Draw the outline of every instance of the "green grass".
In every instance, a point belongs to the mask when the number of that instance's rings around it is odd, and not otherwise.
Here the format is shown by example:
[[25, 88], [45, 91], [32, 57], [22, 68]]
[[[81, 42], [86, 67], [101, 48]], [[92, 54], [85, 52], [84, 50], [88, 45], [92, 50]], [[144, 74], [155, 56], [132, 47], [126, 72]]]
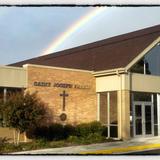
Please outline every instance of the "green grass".
[[0, 154], [5, 154], [13, 152], [24, 151], [40, 149], [51, 148], [65, 147], [70, 146], [83, 145], [97, 143], [101, 143], [114, 141], [116, 140], [111, 139], [107, 139], [104, 137], [97, 134], [92, 134], [87, 137], [81, 137], [71, 136], [67, 139], [66, 140], [52, 141], [47, 141], [43, 139], [35, 140], [31, 141], [33, 142], [21, 143], [17, 146], [16, 147], [13, 143], [9, 143], [6, 141], [0, 143]]

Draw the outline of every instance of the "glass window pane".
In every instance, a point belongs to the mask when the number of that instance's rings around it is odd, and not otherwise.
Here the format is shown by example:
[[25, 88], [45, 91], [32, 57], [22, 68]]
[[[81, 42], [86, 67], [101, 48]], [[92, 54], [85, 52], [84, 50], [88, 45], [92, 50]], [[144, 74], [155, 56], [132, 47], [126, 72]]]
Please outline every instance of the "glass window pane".
[[[155, 75], [160, 75], [160, 45], [157, 45], [151, 49], [145, 56], [130, 69], [131, 72], [136, 73]], [[145, 69], [145, 73], [144, 72]]]
[[105, 125], [102, 133], [102, 136], [108, 137], [108, 127], [106, 126]]
[[135, 105], [135, 123], [136, 131], [136, 135], [141, 135], [142, 133], [142, 106], [140, 105]]
[[135, 105], [135, 114], [136, 118], [141, 118], [142, 116], [142, 106], [140, 105]]
[[157, 110], [157, 94], [153, 94], [154, 100], [153, 98], [154, 102], [153, 104], [154, 104], [153, 108], [154, 106], [154, 124], [157, 124], [158, 123]]
[[141, 60], [134, 65], [131, 69], [130, 71], [134, 73], [139, 73], [144, 74], [144, 59]]
[[118, 127], [116, 126], [110, 126], [110, 137], [118, 137]]
[[136, 122], [135, 124], [136, 126], [136, 135], [142, 135], [142, 119], [136, 119], [135, 123]]
[[134, 95], [134, 101], [146, 101], [151, 102], [151, 93], [135, 92], [133, 93]]
[[158, 125], [154, 125], [154, 136], [158, 136]]
[[133, 105], [132, 107], [133, 99], [133, 94], [134, 93], [130, 92], [130, 136], [133, 137], [133, 111], [132, 109]]
[[146, 63], [146, 67], [148, 71], [147, 74], [156, 75], [160, 75], [160, 45], [157, 45], [149, 51], [145, 56], [144, 59]]
[[0, 99], [3, 99], [3, 93], [4, 95], [3, 90], [5, 89], [1, 88], [0, 89]]
[[[107, 92], [101, 92], [100, 95], [100, 123], [101, 121], [103, 125], [104, 124], [107, 128], [108, 129], [104, 132], [108, 132], [104, 134], [108, 135], [109, 130], [110, 132], [110, 137], [117, 137], [118, 135], [118, 123], [117, 125], [118, 121], [117, 123], [118, 118], [117, 107], [117, 91], [112, 91], [114, 92], [109, 92], [109, 97], [108, 96]], [[108, 124], [108, 115], [110, 118], [110, 124]], [[108, 107], [108, 98], [109, 98], [109, 102], [110, 110]], [[109, 113], [107, 112], [110, 111]]]
[[107, 114], [108, 111], [106, 110], [108, 110], [107, 106], [108, 108], [107, 103], [107, 92], [102, 92], [104, 93], [100, 93], [100, 122], [103, 124], [107, 124], [108, 123], [108, 119]]
[[117, 110], [117, 92], [116, 91], [114, 92], [110, 92], [110, 122], [111, 126], [112, 124], [116, 125], [115, 124], [117, 125], [117, 117], [118, 119]]
[[145, 128], [146, 134], [152, 134], [152, 126], [151, 113], [151, 105], [145, 105]]

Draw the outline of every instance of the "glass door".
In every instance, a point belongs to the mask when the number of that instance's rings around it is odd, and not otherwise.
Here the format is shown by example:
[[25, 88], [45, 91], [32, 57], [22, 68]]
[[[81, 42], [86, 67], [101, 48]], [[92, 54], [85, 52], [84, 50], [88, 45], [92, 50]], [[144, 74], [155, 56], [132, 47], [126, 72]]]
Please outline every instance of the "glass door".
[[144, 128], [145, 126], [144, 130], [144, 134], [147, 135], [153, 135], [153, 131], [154, 129], [153, 126], [154, 128], [153, 123], [154, 125], [153, 120], [153, 108], [151, 103], [144, 103]]
[[134, 117], [133, 115], [134, 119], [134, 125], [133, 126], [134, 130], [132, 131], [134, 131], [134, 135], [137, 136], [139, 136], [143, 134], [142, 123], [143, 123], [142, 120], [142, 104], [140, 103], [135, 103], [133, 109]]
[[152, 136], [153, 134], [154, 127], [153, 124], [153, 107], [151, 102], [134, 102], [133, 109], [133, 119], [134, 117], [133, 126], [134, 137], [145, 136]]

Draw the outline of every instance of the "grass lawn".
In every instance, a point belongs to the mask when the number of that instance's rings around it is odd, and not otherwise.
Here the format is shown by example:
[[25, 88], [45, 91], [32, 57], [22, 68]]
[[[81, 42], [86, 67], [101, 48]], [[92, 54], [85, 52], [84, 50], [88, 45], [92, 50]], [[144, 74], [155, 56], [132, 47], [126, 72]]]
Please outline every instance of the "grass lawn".
[[90, 138], [79, 138], [75, 136], [72, 136], [65, 140], [53, 141], [47, 141], [43, 139], [35, 140], [31, 141], [33, 142], [21, 143], [18, 145], [17, 146], [12, 143], [8, 143], [7, 141], [2, 143], [1, 141], [0, 146], [0, 154], [6, 154], [8, 153], [21, 151], [34, 150], [40, 149], [51, 148], [65, 147], [70, 146], [85, 145], [89, 144], [102, 143], [116, 141], [112, 139], [107, 139], [104, 137], [100, 137], [96, 139]]

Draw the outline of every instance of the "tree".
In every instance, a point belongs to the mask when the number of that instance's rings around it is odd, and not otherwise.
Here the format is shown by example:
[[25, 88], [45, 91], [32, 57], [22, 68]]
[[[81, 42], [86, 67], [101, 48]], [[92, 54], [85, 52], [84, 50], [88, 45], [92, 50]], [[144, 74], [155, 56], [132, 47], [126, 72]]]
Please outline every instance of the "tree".
[[16, 131], [14, 134], [14, 141], [17, 145], [19, 142], [19, 137], [20, 133], [24, 133], [25, 132], [29, 129], [34, 126], [37, 126], [42, 124], [45, 123], [46, 120], [50, 118], [50, 117], [47, 111], [48, 106], [37, 97], [37, 93], [32, 93], [31, 95], [28, 91], [24, 94], [23, 92], [18, 93], [11, 94], [7, 100], [7, 101], [3, 106], [3, 112], [5, 115], [5, 117], [6, 125], [17, 130]]

